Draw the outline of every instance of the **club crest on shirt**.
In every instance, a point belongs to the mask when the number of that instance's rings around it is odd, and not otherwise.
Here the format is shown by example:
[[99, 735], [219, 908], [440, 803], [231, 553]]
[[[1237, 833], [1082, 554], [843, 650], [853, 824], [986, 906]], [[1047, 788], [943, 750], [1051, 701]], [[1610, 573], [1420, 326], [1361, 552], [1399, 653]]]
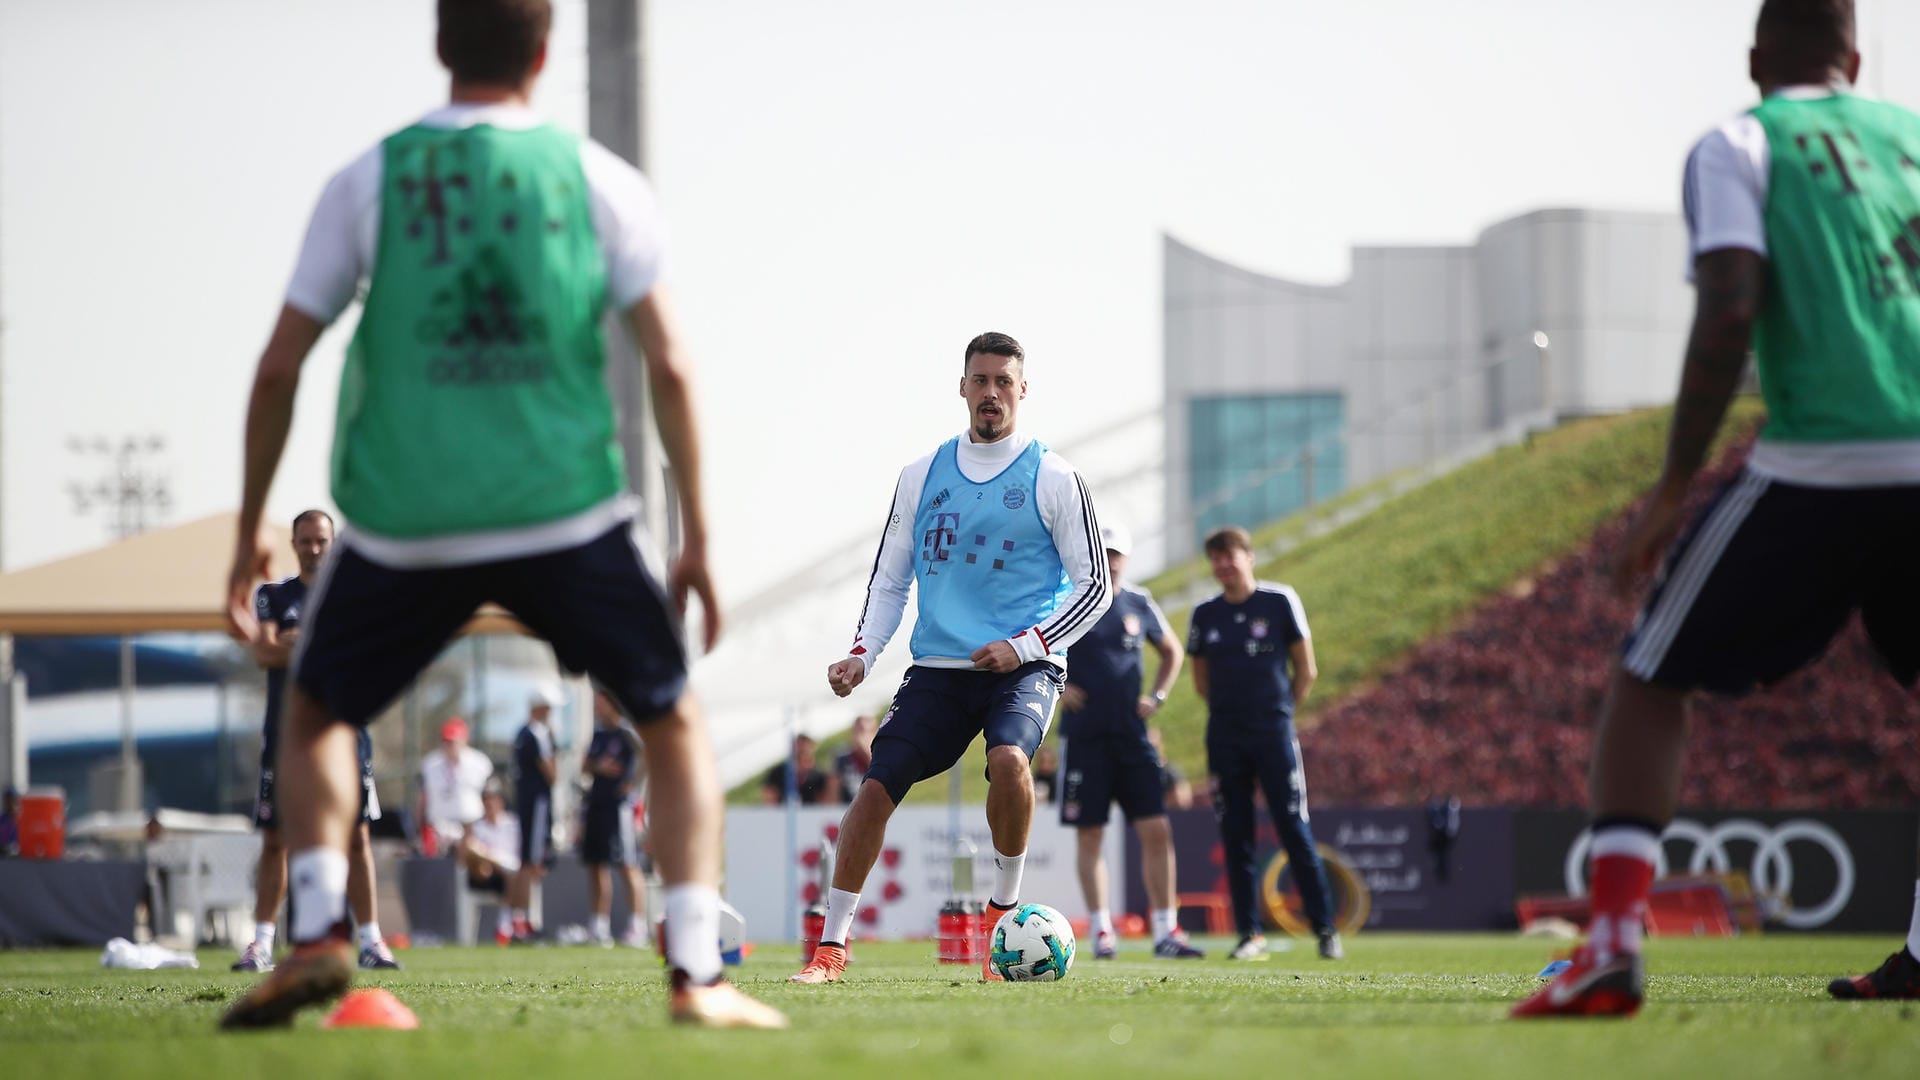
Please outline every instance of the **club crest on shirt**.
[[1017, 510], [1024, 506], [1026, 499], [1026, 493], [1023, 488], [1010, 487], [1003, 490], [1002, 501], [1004, 507], [1010, 510]]
[[1141, 633], [1142, 626], [1139, 617], [1131, 612], [1122, 617], [1122, 625], [1125, 636], [1136, 637]]
[[1269, 626], [1267, 620], [1260, 618], [1255, 618], [1249, 625], [1249, 631], [1252, 637], [1256, 639], [1264, 639], [1268, 632]]

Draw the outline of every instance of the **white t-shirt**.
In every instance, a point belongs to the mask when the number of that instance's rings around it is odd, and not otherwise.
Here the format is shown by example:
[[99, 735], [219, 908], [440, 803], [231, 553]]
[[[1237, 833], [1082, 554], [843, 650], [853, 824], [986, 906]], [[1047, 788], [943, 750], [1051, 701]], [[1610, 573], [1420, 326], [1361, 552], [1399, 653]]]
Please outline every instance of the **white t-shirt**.
[[458, 838], [464, 826], [480, 818], [484, 812], [482, 793], [495, 768], [487, 756], [468, 745], [463, 747], [457, 760], [449, 758], [443, 746], [426, 754], [421, 765], [422, 790], [425, 794], [427, 824], [449, 842]]
[[520, 869], [519, 851], [520, 829], [518, 816], [510, 811], [503, 811], [497, 821], [490, 822], [483, 816], [468, 825], [470, 841], [480, 854], [506, 874]]
[[[1046, 659], [1065, 669], [1065, 651], [1097, 623], [1112, 602], [1108, 566], [1091, 499], [1080, 476], [1064, 458], [1049, 449], [1041, 458], [1036, 483], [1036, 503], [1074, 590], [1038, 630], [1010, 639], [1022, 663]], [[869, 671], [900, 625], [913, 581], [916, 541], [912, 535], [925, 481], [938, 448], [902, 469], [849, 655], [860, 657]], [[1009, 467], [1031, 445], [1031, 438], [1017, 432], [995, 443], [978, 444], [963, 432], [956, 448], [957, 466], [967, 479], [983, 484]], [[929, 667], [969, 668], [968, 661], [927, 659], [914, 661]]]
[[[346, 310], [371, 274], [378, 246], [384, 166], [383, 145], [375, 145], [328, 182], [313, 213], [285, 298], [286, 304], [324, 324], [330, 324]], [[609, 303], [622, 312], [643, 298], [660, 279], [665, 241], [663, 223], [651, 185], [637, 169], [601, 145], [581, 139], [581, 165], [588, 189], [591, 219], [605, 260]], [[400, 569], [471, 564], [543, 553], [586, 543], [636, 514], [632, 498], [622, 495], [559, 520], [528, 527], [423, 539], [385, 537], [354, 528], [344, 537], [357, 552], [385, 566]], [[420, 126], [451, 129], [485, 124], [508, 130], [526, 130], [546, 123], [536, 112], [520, 105], [450, 104], [419, 119]]]
[[[1703, 136], [1690, 153], [1685, 170], [1683, 204], [1689, 237], [1687, 280], [1694, 280], [1694, 262], [1704, 253], [1739, 248], [1768, 256], [1765, 222], [1771, 164], [1770, 149], [1762, 125], [1751, 113], [1744, 113]], [[1767, 440], [1763, 432], [1746, 463], [1750, 471], [1783, 482], [1816, 487], [1864, 487], [1920, 483], [1920, 441], [1902, 440], [1832, 443], [1783, 443]], [[1775, 96], [1804, 100], [1830, 96], [1845, 87], [1809, 85], [1781, 88]]]

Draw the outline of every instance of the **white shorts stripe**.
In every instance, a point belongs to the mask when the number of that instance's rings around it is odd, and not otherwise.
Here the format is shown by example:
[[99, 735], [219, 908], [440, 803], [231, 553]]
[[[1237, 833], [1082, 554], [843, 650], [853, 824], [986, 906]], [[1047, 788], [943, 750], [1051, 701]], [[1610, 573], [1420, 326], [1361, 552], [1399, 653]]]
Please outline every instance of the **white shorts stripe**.
[[550, 838], [551, 823], [549, 819], [549, 804], [547, 799], [540, 799], [535, 802], [532, 818], [529, 850], [524, 861], [526, 865], [537, 867], [543, 865]]
[[618, 851], [622, 866], [638, 867], [638, 850], [634, 830], [634, 804], [629, 798], [620, 802], [618, 809], [618, 828], [617, 835]]
[[1767, 478], [1745, 471], [1737, 485], [1719, 502], [1673, 571], [1656, 604], [1646, 614], [1633, 645], [1624, 659], [1623, 666], [1633, 676], [1650, 680], [1660, 667], [1700, 592], [1730, 542], [1770, 483]]

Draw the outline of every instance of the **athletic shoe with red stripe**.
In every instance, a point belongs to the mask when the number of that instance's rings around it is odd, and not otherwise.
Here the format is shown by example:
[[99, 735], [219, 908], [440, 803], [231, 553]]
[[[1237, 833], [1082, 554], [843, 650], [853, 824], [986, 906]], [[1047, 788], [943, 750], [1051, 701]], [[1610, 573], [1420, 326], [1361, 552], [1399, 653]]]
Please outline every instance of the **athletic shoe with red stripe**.
[[1920, 963], [1907, 949], [1903, 948], [1893, 954], [1879, 967], [1873, 971], [1863, 975], [1832, 980], [1827, 988], [1834, 998], [1846, 1000], [1877, 999], [1909, 999], [1920, 998]]
[[1540, 990], [1514, 1007], [1510, 1013], [1513, 1018], [1600, 1016], [1632, 1016], [1639, 1010], [1644, 998], [1644, 970], [1641, 958], [1636, 954], [1619, 954], [1601, 962], [1591, 946], [1586, 944], [1575, 951], [1570, 966]]

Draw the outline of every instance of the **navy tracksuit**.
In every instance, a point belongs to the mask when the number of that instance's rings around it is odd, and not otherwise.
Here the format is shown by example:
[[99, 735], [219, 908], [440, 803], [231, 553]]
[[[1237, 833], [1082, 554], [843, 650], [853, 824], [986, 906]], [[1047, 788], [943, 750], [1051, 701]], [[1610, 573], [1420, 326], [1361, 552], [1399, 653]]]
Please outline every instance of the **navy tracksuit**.
[[1310, 829], [1303, 765], [1293, 727], [1292, 680], [1289, 669], [1290, 646], [1309, 637], [1303, 608], [1292, 588], [1262, 582], [1243, 603], [1230, 604], [1220, 595], [1198, 605], [1193, 614], [1186, 651], [1207, 662], [1209, 720], [1206, 733], [1208, 768], [1214, 779], [1216, 817], [1220, 827], [1229, 890], [1238, 931], [1246, 936], [1260, 927], [1255, 905], [1255, 786], [1265, 793], [1271, 817], [1285, 850], [1306, 913], [1317, 933], [1333, 931], [1333, 904], [1324, 869]]

